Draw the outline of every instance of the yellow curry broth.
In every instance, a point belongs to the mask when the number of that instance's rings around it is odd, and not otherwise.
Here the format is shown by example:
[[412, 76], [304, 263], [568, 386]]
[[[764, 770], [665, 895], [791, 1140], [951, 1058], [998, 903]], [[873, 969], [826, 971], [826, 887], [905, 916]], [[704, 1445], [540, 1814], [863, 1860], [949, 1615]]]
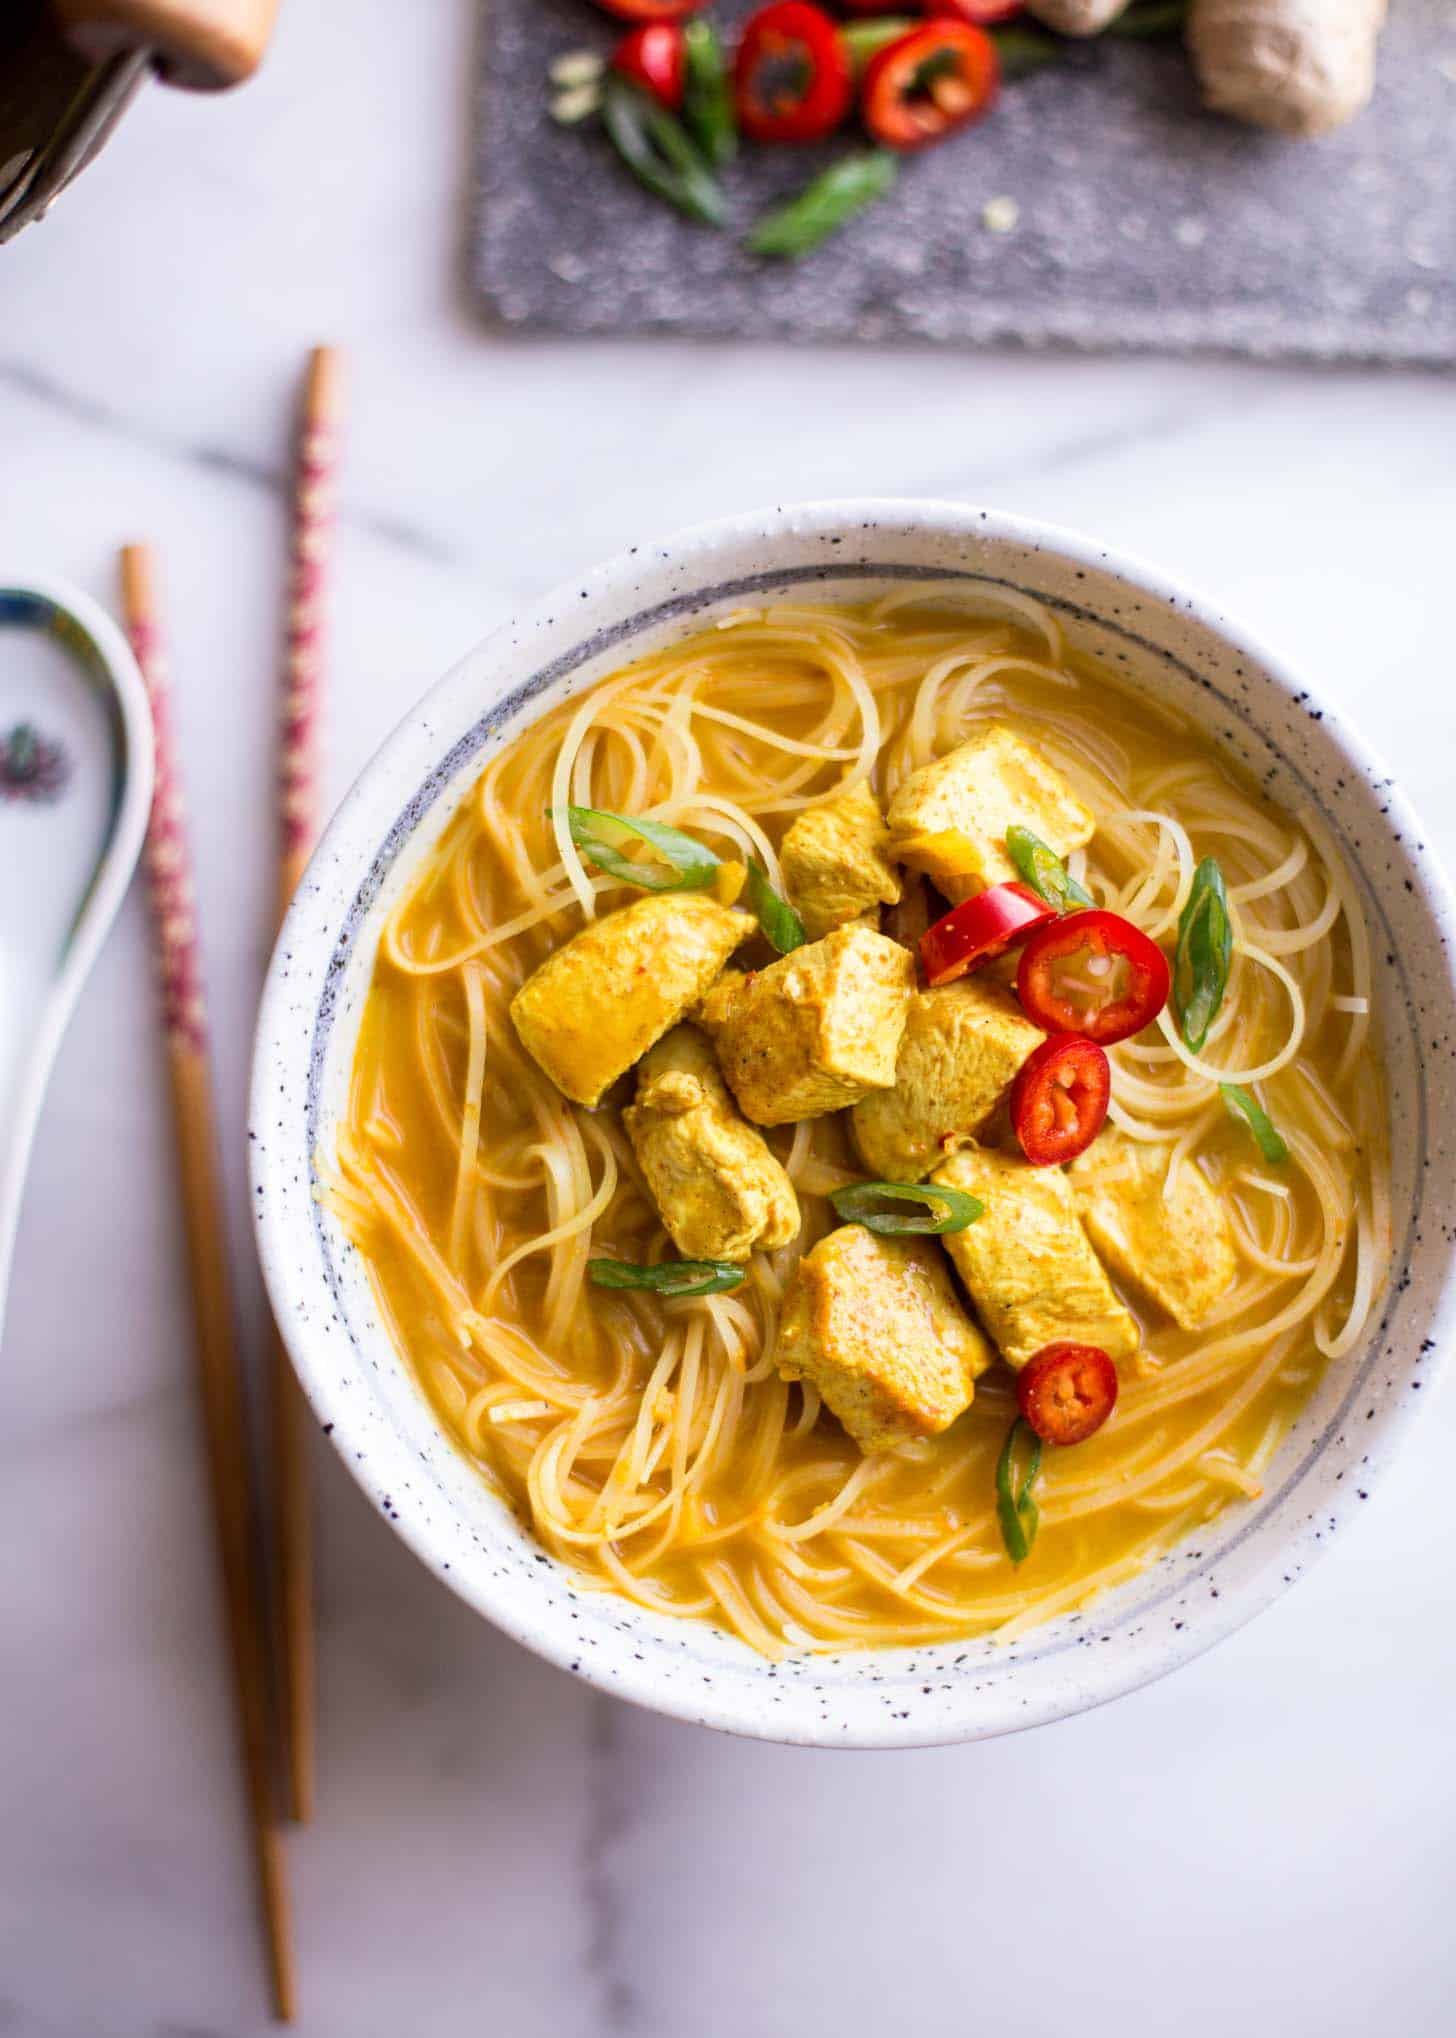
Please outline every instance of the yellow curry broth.
[[[1209, 1324], [1181, 1332], [1119, 1283], [1144, 1332], [1143, 1354], [1123, 1368], [1117, 1413], [1089, 1443], [1043, 1458], [1040, 1533], [1024, 1566], [1007, 1558], [995, 1520], [994, 1467], [1014, 1411], [1012, 1377], [998, 1364], [945, 1435], [866, 1461], [838, 1425], [772, 1371], [772, 1323], [795, 1256], [834, 1222], [823, 1190], [857, 1172], [838, 1116], [767, 1135], [796, 1176], [805, 1223], [799, 1245], [756, 1263], [733, 1312], [592, 1288], [584, 1273], [592, 1254], [660, 1258], [666, 1245], [618, 1122], [625, 1083], [593, 1114], [564, 1103], [521, 1050], [505, 1013], [513, 989], [583, 918], [564, 881], [550, 821], [563, 742], [575, 741], [570, 798], [635, 813], [676, 800], [675, 822], [719, 848], [714, 801], [778, 840], [799, 806], [846, 775], [858, 734], [856, 696], [831, 675], [850, 655], [881, 721], [873, 782], [882, 799], [924, 753], [939, 754], [974, 722], [994, 716], [1070, 772], [1100, 818], [1085, 868], [1092, 890], [1170, 944], [1177, 877], [1165, 829], [1126, 816], [1165, 813], [1187, 830], [1195, 855], [1217, 855], [1234, 895], [1297, 853], [1300, 832], [1184, 723], [1124, 693], [1091, 661], [1050, 651], [1035, 630], [927, 607], [899, 615], [793, 609], [780, 627], [750, 618], [742, 656], [732, 631], [707, 631], [602, 684], [600, 721], [579, 732], [592, 701], [568, 700], [516, 741], [465, 801], [394, 921], [367, 997], [338, 1172], [341, 1215], [360, 1247], [390, 1332], [448, 1432], [548, 1546], [604, 1585], [734, 1626], [760, 1647], [927, 1639], [1045, 1617], [1146, 1563], [1224, 1506], [1257, 1494], [1273, 1450], [1324, 1369], [1314, 1328], [1341, 1324], [1354, 1289], [1353, 1216], [1378, 1156], [1383, 1108], [1371, 1055], [1342, 1070], [1351, 1017], [1329, 1001], [1351, 985], [1351, 948], [1343, 922], [1307, 948], [1287, 948], [1327, 899], [1318, 857], [1245, 909], [1296, 975], [1312, 1021], [1296, 1058], [1261, 1089], [1280, 1128], [1316, 1148], [1335, 1185], [1322, 1196], [1300, 1160], [1271, 1167], [1217, 1097], [1150, 1034], [1114, 1054], [1114, 1093], [1135, 1085], [1138, 1123], [1182, 1136], [1235, 1215], [1241, 1273]], [[1231, 986], [1240, 1066], [1272, 1059], [1290, 1032], [1290, 996], [1275, 974], [1241, 959]], [[470, 1038], [466, 971], [478, 969], [486, 1038], [477, 1166], [459, 1197]], [[612, 1170], [617, 1183], [592, 1225], [525, 1254], [491, 1292], [501, 1261], [573, 1222]], [[966, 661], [939, 681], [934, 713], [915, 719], [921, 679], [957, 653]], [[1315, 1309], [1298, 1309], [1311, 1265], [1337, 1265]], [[502, 941], [494, 932], [553, 900], [560, 910]], [[558, 1480], [567, 1431], [602, 1406]], [[720, 718], [672, 708], [684, 685]], [[801, 748], [772, 749], [743, 723], [770, 728]], [[617, 886], [599, 894], [603, 911], [634, 896]]]

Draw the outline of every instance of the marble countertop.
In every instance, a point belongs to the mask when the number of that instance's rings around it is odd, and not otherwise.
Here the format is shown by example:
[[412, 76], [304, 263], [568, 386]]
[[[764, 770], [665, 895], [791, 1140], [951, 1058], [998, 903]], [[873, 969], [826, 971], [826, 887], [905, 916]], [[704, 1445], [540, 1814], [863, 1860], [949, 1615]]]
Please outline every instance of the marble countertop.
[[[1448, 599], [1456, 502], [1456, 394], [1450, 381], [1199, 362], [502, 341], [474, 324], [457, 278], [474, 10], [468, 1], [294, 0], [262, 81], [212, 103], [154, 91], [51, 219], [0, 255], [0, 558], [70, 577], [110, 600], [117, 544], [143, 534], [161, 547], [196, 840], [244, 1330], [261, 1359], [265, 1313], [249, 1244], [241, 1128], [251, 1019], [271, 928], [270, 805], [288, 404], [306, 346], [326, 337], [349, 347], [353, 386], [334, 631], [331, 772], [339, 791], [422, 688], [524, 596], [631, 540], [766, 499], [899, 492], [972, 498], [1099, 531], [1204, 587], [1307, 669], [1372, 735], [1456, 862]], [[735, 1742], [623, 1709], [520, 1653], [429, 1578], [320, 1448], [320, 1817], [292, 1843], [305, 2032], [327, 2038], [490, 2032], [517, 2038], [759, 2038], [832, 2029], [846, 2038], [1018, 2029], [1027, 2038], [1269, 2028], [1322, 2038], [1446, 2025], [1456, 1969], [1446, 1898], [1456, 1872], [1456, 1773], [1448, 1756], [1456, 1651], [1456, 1404], [1446, 1391], [1356, 1529], [1296, 1592], [1209, 1657], [1107, 1711], [995, 1745], [891, 1756], [816, 1754]], [[234, 2038], [266, 2028], [189, 1388], [188, 1329], [144, 916], [131, 898], [71, 1029], [44, 1117], [24, 1216], [0, 1384], [0, 2026], [7, 2038]]]

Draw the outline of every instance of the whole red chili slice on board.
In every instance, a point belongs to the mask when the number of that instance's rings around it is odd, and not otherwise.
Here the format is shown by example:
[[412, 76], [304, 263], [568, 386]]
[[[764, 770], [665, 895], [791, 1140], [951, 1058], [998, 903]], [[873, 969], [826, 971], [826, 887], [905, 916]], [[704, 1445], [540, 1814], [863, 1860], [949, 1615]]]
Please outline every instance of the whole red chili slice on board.
[[861, 94], [863, 115], [870, 133], [885, 146], [907, 152], [929, 146], [984, 115], [996, 100], [1000, 79], [1000, 65], [996, 47], [984, 30], [958, 21], [933, 21], [880, 49], [866, 69]]
[[1106, 1120], [1110, 1094], [1110, 1069], [1105, 1050], [1082, 1034], [1054, 1035], [1035, 1049], [1019, 1070], [1011, 1091], [1010, 1110], [1014, 1131], [1028, 1161], [1039, 1167], [1072, 1161], [1090, 1145]]
[[1058, 917], [1054, 908], [1019, 880], [993, 886], [957, 906], [932, 924], [922, 936], [918, 945], [927, 983], [933, 987], [948, 983], [999, 954]]
[[697, 12], [706, 4], [706, 0], [597, 0], [598, 7], [620, 19], [640, 23], [667, 22], [680, 21]]
[[1083, 1442], [1097, 1431], [1112, 1413], [1118, 1394], [1118, 1376], [1112, 1360], [1102, 1348], [1070, 1342], [1055, 1342], [1038, 1351], [1017, 1377], [1017, 1402], [1022, 1417], [1042, 1441], [1064, 1447]]
[[1131, 922], [1111, 911], [1091, 909], [1065, 916], [1035, 934], [1024, 949], [1018, 966], [1017, 991], [1026, 1016], [1049, 1033], [1078, 1033], [1105, 1046], [1132, 1036], [1158, 1016], [1169, 997], [1170, 971], [1166, 957], [1156, 944]]
[[753, 140], [786, 142], [819, 140], [837, 130], [849, 110], [853, 97], [850, 56], [834, 20], [807, 0], [780, 0], [752, 15], [742, 31], [735, 68], [735, 93], [740, 129]]
[[683, 31], [671, 22], [644, 23], [628, 34], [617, 47], [611, 58], [612, 68], [633, 80], [663, 105], [674, 112], [682, 106], [684, 92], [685, 52]]
[[933, 19], [950, 19], [976, 26], [990, 26], [1017, 18], [1025, 12], [1024, 0], [924, 0], [923, 12]]

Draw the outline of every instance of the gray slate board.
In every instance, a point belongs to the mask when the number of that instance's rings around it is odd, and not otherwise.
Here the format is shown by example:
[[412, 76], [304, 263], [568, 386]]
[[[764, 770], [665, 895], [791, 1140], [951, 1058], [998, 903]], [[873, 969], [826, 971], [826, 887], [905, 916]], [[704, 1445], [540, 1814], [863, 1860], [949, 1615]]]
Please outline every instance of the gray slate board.
[[[611, 46], [614, 25], [583, 0], [487, 0], [470, 271], [488, 316], [504, 326], [576, 333], [664, 332], [713, 336], [1186, 349], [1444, 366], [1456, 364], [1456, 0], [1392, 0], [1375, 103], [1342, 133], [1316, 142], [1285, 141], [1203, 115], [1181, 47], [1102, 43], [1007, 89], [986, 123], [907, 164], [896, 192], [809, 258], [791, 266], [754, 262], [727, 236], [684, 222], [632, 183], [598, 130], [561, 130], [547, 114], [547, 64], [568, 49]], [[838, 150], [750, 150], [730, 174], [738, 225], [799, 185]], [[1014, 231], [997, 235], [982, 220], [987, 200], [1001, 195], [1020, 207]], [[715, 16], [729, 23], [752, 11], [751, 0], [720, 0]]]

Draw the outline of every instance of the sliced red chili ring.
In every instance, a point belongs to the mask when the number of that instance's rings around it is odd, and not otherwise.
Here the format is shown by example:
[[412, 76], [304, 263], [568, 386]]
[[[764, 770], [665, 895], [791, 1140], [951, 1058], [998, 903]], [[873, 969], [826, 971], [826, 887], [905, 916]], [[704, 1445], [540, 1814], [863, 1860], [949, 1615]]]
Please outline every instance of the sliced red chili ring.
[[861, 93], [865, 123], [878, 142], [900, 151], [926, 147], [985, 114], [996, 100], [1001, 69], [995, 45], [983, 29], [958, 21], [933, 21], [880, 49], [866, 70]]
[[1025, 0], [924, 0], [923, 12], [933, 19], [952, 19], [978, 26], [987, 26], [1011, 20], [1025, 13]]
[[1116, 1368], [1107, 1353], [1100, 1348], [1068, 1341], [1051, 1343], [1036, 1354], [1017, 1376], [1017, 1400], [1021, 1415], [1044, 1442], [1068, 1447], [1086, 1440], [1106, 1422], [1117, 1401], [1119, 1383]]
[[991, 887], [957, 906], [931, 925], [920, 939], [919, 950], [927, 983], [933, 987], [948, 983], [999, 954], [1057, 917], [1056, 911], [1027, 886], [1016, 880]]
[[628, 33], [612, 54], [611, 67], [634, 80], [663, 105], [674, 111], [681, 107], [684, 93], [685, 47], [682, 28], [667, 22], [647, 23]]
[[1013, 1129], [1027, 1159], [1035, 1166], [1059, 1164], [1075, 1158], [1090, 1145], [1105, 1121], [1110, 1097], [1110, 1068], [1104, 1049], [1082, 1034], [1053, 1035], [1032, 1052], [1018, 1073], [1011, 1091], [1010, 1106]]
[[643, 23], [656, 23], [680, 21], [699, 11], [706, 4], [706, 0], [597, 0], [598, 7], [620, 19]]
[[777, 142], [818, 140], [834, 132], [848, 113], [853, 97], [849, 54], [833, 19], [807, 0], [780, 0], [754, 14], [744, 26], [735, 66], [735, 89], [739, 126], [752, 139]]
[[1091, 909], [1067, 915], [1037, 933], [1022, 952], [1016, 990], [1027, 1016], [1049, 1033], [1077, 1033], [1106, 1046], [1134, 1035], [1156, 1018], [1168, 1000], [1171, 970], [1161, 949], [1133, 923], [1111, 911]]

